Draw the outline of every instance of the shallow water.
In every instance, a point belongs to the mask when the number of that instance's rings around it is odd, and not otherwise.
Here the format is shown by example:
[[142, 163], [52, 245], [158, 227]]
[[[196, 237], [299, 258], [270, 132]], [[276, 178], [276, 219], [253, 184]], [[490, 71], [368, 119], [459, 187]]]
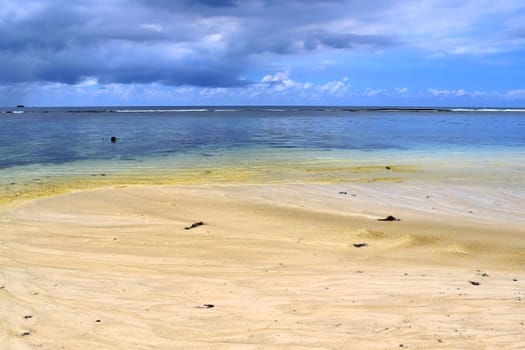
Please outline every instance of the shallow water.
[[[68, 189], [123, 183], [217, 183], [306, 182], [398, 181], [423, 178], [456, 181], [479, 181], [504, 185], [523, 185], [525, 152], [525, 115], [524, 111], [472, 110], [392, 110], [329, 108], [253, 108], [225, 107], [217, 108], [204, 107], [200, 108], [76, 108], [25, 109], [23, 114], [0, 113], [0, 186], [4, 201]], [[116, 144], [109, 141], [113, 135], [118, 138]]]

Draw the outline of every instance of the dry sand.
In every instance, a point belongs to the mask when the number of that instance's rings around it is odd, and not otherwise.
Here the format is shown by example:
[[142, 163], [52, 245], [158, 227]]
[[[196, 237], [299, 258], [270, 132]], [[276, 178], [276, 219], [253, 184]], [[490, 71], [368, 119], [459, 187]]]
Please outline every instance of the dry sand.
[[[371, 183], [367, 184], [312, 185], [176, 186], [146, 186], [118, 187], [87, 191], [32, 201], [0, 212], [0, 349], [401, 349], [525, 349], [525, 221], [523, 217], [525, 193], [511, 190], [456, 185]], [[375, 219], [389, 215], [400, 217], [400, 222], [380, 222]], [[207, 224], [188, 230], [183, 228], [199, 220]], [[354, 248], [353, 243], [367, 243], [366, 247]]]

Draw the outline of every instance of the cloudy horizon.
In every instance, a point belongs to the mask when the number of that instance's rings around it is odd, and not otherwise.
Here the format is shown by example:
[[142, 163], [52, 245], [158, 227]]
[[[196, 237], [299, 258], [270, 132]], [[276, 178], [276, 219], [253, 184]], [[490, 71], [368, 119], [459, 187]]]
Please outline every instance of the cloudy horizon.
[[435, 106], [525, 106], [525, 3], [513, 0], [418, 1], [296, 0], [282, 2], [271, 0], [200, 0], [196, 1], [138, 0], [91, 1], [37, 0], [20, 1], [0, 0], [0, 106], [21, 104], [45, 106], [108, 105], [362, 105]]

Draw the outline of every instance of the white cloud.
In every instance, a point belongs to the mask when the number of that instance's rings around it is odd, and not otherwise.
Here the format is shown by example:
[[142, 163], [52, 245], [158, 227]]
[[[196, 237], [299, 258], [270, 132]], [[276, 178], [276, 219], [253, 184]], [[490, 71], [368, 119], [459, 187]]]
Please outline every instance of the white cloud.
[[461, 88], [456, 90], [449, 90], [443, 89], [443, 90], [431, 88], [427, 90], [429, 94], [435, 97], [439, 97], [454, 96], [458, 97], [471, 96], [482, 96], [484, 93], [485, 95], [488, 93], [477, 91], [472, 93], [467, 91], [466, 90]]
[[213, 96], [222, 95], [226, 95], [228, 91], [226, 88], [204, 88], [200, 91], [199, 95], [209, 97]]
[[269, 74], [264, 76], [261, 80], [261, 82], [265, 83], [276, 82], [281, 82], [289, 79], [289, 75], [290, 73], [289, 71], [285, 71], [283, 72], [277, 72], [276, 74], [272, 75]]
[[204, 37], [204, 40], [210, 43], [214, 43], [219, 42], [223, 39], [223, 34], [219, 33], [215, 33], [208, 35]]
[[320, 90], [323, 91], [327, 92], [332, 95], [335, 96], [341, 96], [345, 94], [348, 90], [348, 87], [346, 83], [342, 81], [331, 81], [327, 83], [321, 86], [320, 85]]
[[460, 89], [456, 91], [455, 94], [455, 95], [459, 97], [469, 95], [464, 89]]
[[98, 79], [95, 77], [87, 77], [82, 81], [74, 85], [77, 88], [84, 88], [88, 87], [95, 86], [98, 84]]
[[446, 96], [450, 95], [451, 92], [448, 90], [442, 90], [431, 88], [429, 88], [428, 91], [431, 95], [437, 97], [442, 96]]
[[262, 78], [260, 83], [255, 85], [255, 89], [268, 89], [272, 90], [276, 92], [282, 92], [292, 90], [300, 90], [309, 89], [313, 85], [307, 81], [303, 83], [294, 81], [290, 77], [290, 71], [284, 71], [282, 72], [278, 72], [273, 75], [266, 75]]
[[368, 88], [364, 90], [362, 94], [364, 96], [371, 97], [379, 95], [383, 95], [387, 93], [387, 90], [385, 89], [374, 89]]
[[507, 91], [504, 96], [510, 99], [525, 99], [525, 89], [515, 89], [517, 90], [513, 90]]
[[159, 33], [163, 32], [163, 26], [158, 24], [151, 23], [149, 24], [141, 24], [140, 27], [146, 30]]

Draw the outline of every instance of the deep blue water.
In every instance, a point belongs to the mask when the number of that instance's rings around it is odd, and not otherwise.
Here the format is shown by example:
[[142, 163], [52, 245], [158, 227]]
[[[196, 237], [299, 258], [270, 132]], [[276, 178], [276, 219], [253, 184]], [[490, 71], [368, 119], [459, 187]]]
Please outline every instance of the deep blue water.
[[[79, 160], [116, 159], [126, 159], [136, 157], [163, 157], [192, 152], [212, 156], [216, 151], [261, 148], [278, 151], [285, 149], [310, 150], [347, 150], [352, 149], [372, 152], [387, 150], [409, 151], [418, 150], [469, 150], [494, 148], [501, 151], [521, 149], [525, 151], [525, 112], [521, 111], [400, 110], [349, 109], [339, 108], [232, 108], [228, 107], [198, 108], [192, 110], [159, 108], [148, 110], [144, 108], [74, 108], [26, 109], [24, 114], [5, 113], [6, 109], [0, 112], [0, 169], [23, 165], [42, 164], [61, 164]], [[109, 142], [112, 135], [119, 139], [116, 143]]]

